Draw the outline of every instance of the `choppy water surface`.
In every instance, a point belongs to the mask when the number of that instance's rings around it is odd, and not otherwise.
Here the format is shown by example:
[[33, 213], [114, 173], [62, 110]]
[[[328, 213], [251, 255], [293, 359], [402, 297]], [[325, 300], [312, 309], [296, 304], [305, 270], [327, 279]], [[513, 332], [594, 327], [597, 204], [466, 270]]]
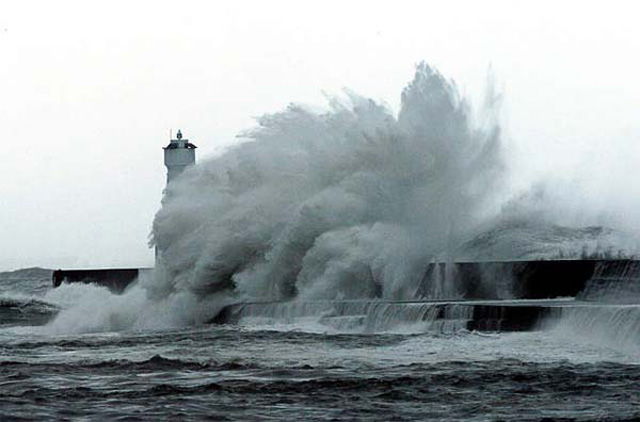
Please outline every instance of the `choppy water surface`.
[[[453, 83], [423, 63], [403, 92], [399, 113], [355, 93], [331, 101], [325, 113], [297, 105], [258, 119], [258, 128], [245, 134], [244, 142], [213, 159], [201, 163], [167, 186], [163, 204], [155, 219], [151, 238], [158, 252], [155, 272], [119, 296], [92, 285], [64, 285], [52, 291], [49, 271], [36, 269], [0, 274], [0, 420], [346, 420], [640, 420], [640, 302], [637, 289], [640, 272], [611, 279], [600, 278], [580, 300], [602, 302], [577, 306], [556, 314], [537, 331], [517, 333], [479, 333], [467, 330], [468, 305], [446, 307], [442, 324], [434, 324], [431, 304], [405, 305], [397, 301], [460, 300], [469, 286], [459, 286], [450, 266], [437, 265], [426, 271], [429, 262], [566, 258], [605, 252], [605, 256], [631, 257], [638, 249], [634, 239], [616, 226], [604, 227], [601, 215], [586, 217], [573, 221], [564, 205], [541, 187], [506, 200], [505, 159], [498, 116], [499, 97], [489, 84], [483, 107], [474, 110]], [[248, 306], [234, 326], [206, 324], [229, 304], [287, 300], [289, 304], [260, 310]], [[496, 272], [482, 288], [494, 299], [513, 299], [513, 280]], [[342, 311], [308, 306], [309, 302], [378, 301], [374, 304], [342, 306]], [[622, 278], [625, 289], [608, 289]]]
[[620, 420], [640, 417], [640, 365], [615, 350], [570, 342], [545, 332], [486, 335], [464, 332], [448, 335], [343, 335], [210, 326], [205, 328], [171, 331], [51, 337], [30, 333], [31, 329], [6, 329], [0, 334], [1, 418], [73, 418], [83, 416], [148, 420], [170, 417], [233, 420], [301, 418], [320, 420], [342, 419], [397, 420], [444, 419], [459, 420], [568, 418], [581, 420], [598, 419]]
[[[208, 326], [156, 331], [130, 331], [56, 336], [48, 325], [40, 325], [39, 319], [28, 321], [28, 314], [21, 323], [4, 324], [0, 331], [0, 419], [100, 419], [155, 420], [167, 418], [227, 420], [288, 419], [325, 420], [496, 420], [540, 420], [544, 418], [575, 420], [630, 420], [640, 417], [640, 356], [638, 350], [590, 336], [587, 331], [572, 332], [566, 325], [536, 332], [488, 334], [464, 331], [346, 334], [329, 327], [323, 332], [320, 324], [263, 324], [251, 319], [238, 326]], [[29, 280], [46, 285], [47, 278]]]

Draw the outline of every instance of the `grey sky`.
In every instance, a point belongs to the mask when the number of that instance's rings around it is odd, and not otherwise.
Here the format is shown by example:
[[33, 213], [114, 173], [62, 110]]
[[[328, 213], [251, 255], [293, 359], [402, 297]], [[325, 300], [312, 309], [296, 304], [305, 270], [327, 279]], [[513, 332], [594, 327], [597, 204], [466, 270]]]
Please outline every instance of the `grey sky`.
[[0, 159], [0, 270], [36, 265], [54, 267], [152, 265], [153, 254], [146, 245], [151, 222], [159, 205], [165, 178], [161, 149], [169, 140], [169, 129], [179, 129], [198, 146], [198, 161], [219, 153], [236, 142], [235, 135], [254, 124], [251, 117], [281, 109], [292, 101], [323, 105], [323, 92], [338, 93], [343, 86], [397, 108], [402, 87], [411, 79], [415, 63], [425, 60], [458, 83], [463, 91], [477, 98], [491, 64], [506, 95], [505, 120], [518, 186], [551, 173], [569, 178], [587, 177], [595, 190], [626, 181], [632, 194], [637, 193], [635, 172], [640, 161], [640, 31], [633, 2], [523, 2], [333, 1], [125, 2], [13, 1], [0, 3], [0, 127], [3, 143]]

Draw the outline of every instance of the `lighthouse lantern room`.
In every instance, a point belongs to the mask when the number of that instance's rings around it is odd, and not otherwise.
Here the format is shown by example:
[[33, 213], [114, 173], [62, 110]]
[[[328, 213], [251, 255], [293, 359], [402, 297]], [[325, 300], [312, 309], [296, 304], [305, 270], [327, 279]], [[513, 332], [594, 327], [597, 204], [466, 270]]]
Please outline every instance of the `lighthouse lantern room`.
[[195, 149], [197, 148], [194, 144], [190, 143], [188, 139], [184, 139], [180, 130], [179, 129], [176, 135], [176, 139], [171, 139], [169, 145], [163, 148], [164, 150], [164, 162], [167, 169], [167, 185], [187, 168], [187, 167], [195, 164]]

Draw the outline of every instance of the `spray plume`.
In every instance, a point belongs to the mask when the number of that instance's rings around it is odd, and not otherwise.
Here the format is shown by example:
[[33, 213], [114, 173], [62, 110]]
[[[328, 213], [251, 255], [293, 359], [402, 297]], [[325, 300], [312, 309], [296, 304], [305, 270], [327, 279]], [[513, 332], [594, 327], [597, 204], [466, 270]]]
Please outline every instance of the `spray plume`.
[[371, 100], [347, 91], [345, 100], [331, 99], [328, 112], [318, 113], [294, 104], [284, 111], [258, 119], [259, 126], [245, 135], [247, 140], [216, 159], [201, 164], [168, 188], [166, 200], [154, 223], [153, 240], [161, 252], [162, 278], [153, 287], [154, 293], [162, 297], [184, 289], [204, 295], [231, 289], [241, 294], [263, 300], [285, 299], [296, 295], [307, 298], [409, 298], [424, 269], [424, 263], [436, 258], [453, 259], [454, 249], [477, 224], [498, 184], [503, 169], [499, 127], [496, 122], [498, 99], [490, 87], [483, 111], [475, 119], [468, 101], [460, 96], [455, 85], [426, 64], [418, 65], [414, 80], [404, 89], [399, 116]]
[[155, 217], [151, 242], [159, 251], [154, 277], [142, 280], [123, 296], [113, 296], [97, 287], [82, 287], [80, 305], [64, 310], [48, 329], [56, 332], [113, 330], [178, 326], [202, 323], [214, 317], [226, 304], [243, 301], [296, 299], [413, 299], [428, 292], [429, 298], [453, 297], [457, 291], [446, 286], [422, 286], [427, 263], [436, 261], [551, 258], [563, 251], [578, 257], [586, 245], [596, 251], [603, 243], [620, 244], [616, 231], [600, 227], [567, 225], [560, 216], [566, 215], [552, 190], [540, 186], [497, 207], [503, 197], [505, 160], [498, 121], [500, 98], [489, 81], [482, 107], [474, 113], [468, 101], [459, 94], [455, 84], [424, 63], [417, 66], [413, 81], [404, 89], [398, 116], [372, 100], [346, 91], [344, 98], [330, 98], [328, 110], [321, 113], [300, 105], [291, 105], [284, 111], [258, 118], [258, 127], [244, 134], [244, 141], [218, 157], [196, 165], [168, 185], [162, 207]]

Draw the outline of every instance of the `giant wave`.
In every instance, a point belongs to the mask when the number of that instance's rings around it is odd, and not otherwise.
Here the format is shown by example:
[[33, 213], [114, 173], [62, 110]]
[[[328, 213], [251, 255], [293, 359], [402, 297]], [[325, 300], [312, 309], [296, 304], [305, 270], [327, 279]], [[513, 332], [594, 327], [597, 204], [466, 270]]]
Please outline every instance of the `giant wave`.
[[[330, 98], [327, 110], [317, 111], [302, 105], [291, 105], [285, 110], [258, 118], [258, 126], [242, 135], [243, 141], [217, 157], [197, 164], [167, 186], [165, 197], [153, 225], [151, 244], [159, 251], [154, 276], [141, 282], [122, 298], [99, 299], [62, 313], [52, 327], [64, 331], [64, 320], [74, 320], [74, 330], [80, 330], [75, 312], [109, 302], [109, 307], [91, 315], [103, 315], [105, 329], [133, 327], [196, 324], [210, 320], [228, 303], [287, 300], [414, 299], [428, 263], [472, 259], [548, 258], [562, 254], [577, 255], [619, 244], [620, 234], [614, 230], [597, 226], [574, 227], [554, 218], [563, 213], [544, 209], [550, 195], [542, 186], [505, 202], [507, 161], [499, 120], [500, 97], [490, 78], [483, 101], [477, 108], [459, 92], [456, 85], [424, 62], [417, 66], [413, 81], [403, 90], [398, 115], [379, 103], [348, 91], [340, 98]], [[439, 279], [428, 290], [431, 299], [456, 297], [456, 289]], [[100, 321], [91, 320], [90, 330], [99, 329]]]

